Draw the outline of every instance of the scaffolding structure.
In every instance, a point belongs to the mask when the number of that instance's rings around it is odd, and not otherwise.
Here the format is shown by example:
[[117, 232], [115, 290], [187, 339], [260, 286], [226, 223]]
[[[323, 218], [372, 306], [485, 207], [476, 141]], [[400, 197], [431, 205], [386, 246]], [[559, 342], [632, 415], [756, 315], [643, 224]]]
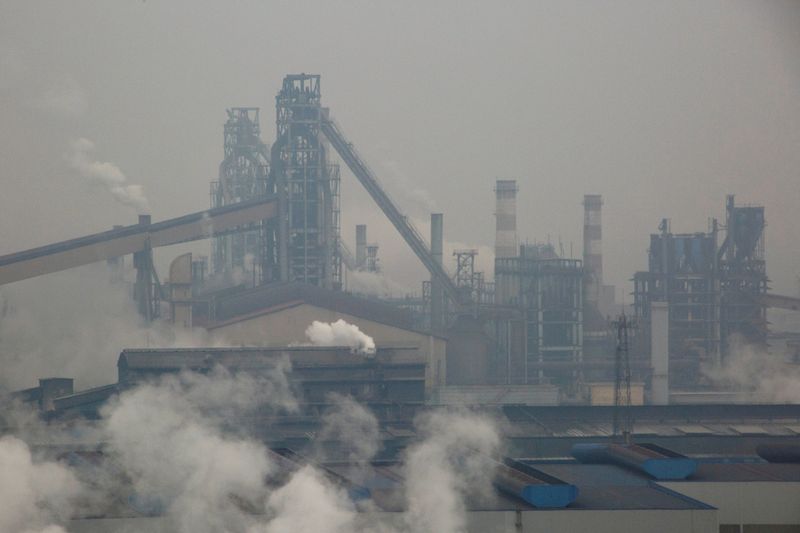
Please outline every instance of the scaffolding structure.
[[339, 211], [339, 167], [327, 162], [327, 146], [321, 133], [323, 110], [320, 104], [320, 75], [287, 75], [276, 98], [276, 113], [277, 135], [272, 151], [272, 164], [270, 181], [279, 198], [280, 215], [275, 230], [277, 243], [271, 250], [266, 260], [276, 268], [274, 278], [284, 281], [296, 281], [329, 288], [341, 288], [341, 261], [339, 249], [340, 232]]
[[468, 288], [471, 290], [475, 290], [478, 283], [478, 277], [475, 268], [475, 262], [478, 251], [477, 249], [460, 249], [453, 252], [456, 262], [456, 270], [455, 279], [456, 285], [460, 288]]
[[[228, 118], [224, 126], [224, 156], [219, 168], [218, 180], [211, 183], [211, 208], [217, 208], [262, 197], [268, 193], [269, 159], [269, 148], [260, 139], [259, 108], [251, 107], [237, 107], [226, 110]], [[265, 274], [262, 270], [266, 241], [266, 222], [262, 221], [234, 233], [217, 237], [212, 242], [212, 266], [214, 273], [259, 282], [265, 281]]]
[[660, 225], [660, 233], [651, 235], [648, 262], [648, 271], [636, 273], [634, 277], [634, 306], [636, 317], [648, 325], [641, 339], [641, 348], [650, 346], [649, 336], [650, 302], [655, 301], [667, 302], [669, 306], [670, 376], [671, 382], [686, 386], [697, 385], [701, 375], [700, 366], [715, 363], [719, 353], [719, 282], [716, 262], [717, 236], [716, 227], [710, 233], [671, 234], [669, 220], [663, 219]]
[[369, 272], [375, 273], [379, 273], [381, 269], [378, 256], [379, 245], [375, 243], [371, 243], [366, 246], [366, 258], [363, 270]]
[[[583, 268], [580, 260], [554, 258], [544, 259], [522, 256], [511, 258], [497, 258], [495, 262], [495, 285], [498, 302], [501, 306], [519, 307], [522, 311], [522, 321], [511, 321], [507, 324], [499, 324], [498, 343], [498, 353], [507, 353], [509, 358], [520, 352], [525, 355], [522, 361], [510, 361], [506, 364], [509, 382], [519, 381], [517, 377], [521, 371], [525, 383], [550, 382], [558, 384], [569, 392], [576, 392], [582, 380]], [[513, 331], [521, 327], [522, 335]]]

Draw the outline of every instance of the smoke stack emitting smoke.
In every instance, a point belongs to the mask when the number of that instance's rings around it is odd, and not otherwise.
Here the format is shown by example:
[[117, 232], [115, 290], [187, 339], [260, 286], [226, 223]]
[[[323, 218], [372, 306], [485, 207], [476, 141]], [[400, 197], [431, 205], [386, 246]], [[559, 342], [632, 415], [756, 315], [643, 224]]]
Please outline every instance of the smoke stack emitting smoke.
[[69, 156], [70, 164], [85, 177], [104, 186], [118, 202], [136, 210], [138, 214], [147, 214], [150, 210], [148, 202], [141, 185], [129, 184], [126, 176], [117, 166], [109, 162], [103, 162], [95, 160], [92, 154], [95, 150], [95, 146], [93, 142], [85, 138], [79, 138], [72, 143], [72, 150]]

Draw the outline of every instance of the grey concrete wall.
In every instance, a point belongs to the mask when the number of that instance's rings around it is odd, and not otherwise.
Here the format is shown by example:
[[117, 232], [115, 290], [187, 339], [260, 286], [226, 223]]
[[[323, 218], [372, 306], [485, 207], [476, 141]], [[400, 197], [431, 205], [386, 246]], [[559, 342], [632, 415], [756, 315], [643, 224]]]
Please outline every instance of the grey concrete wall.
[[669, 404], [669, 306], [667, 302], [653, 301], [651, 305], [651, 365], [653, 370], [651, 385], [651, 403], [658, 405], [664, 405]]

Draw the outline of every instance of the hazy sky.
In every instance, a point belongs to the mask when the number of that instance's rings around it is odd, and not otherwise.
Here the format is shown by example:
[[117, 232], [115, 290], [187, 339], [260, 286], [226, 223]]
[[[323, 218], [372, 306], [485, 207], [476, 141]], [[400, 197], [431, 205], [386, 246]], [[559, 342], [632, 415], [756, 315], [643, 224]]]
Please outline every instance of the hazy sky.
[[[135, 221], [135, 211], [115, 202], [110, 192], [82, 178], [68, 160], [71, 143], [80, 136], [94, 141], [96, 159], [115, 163], [133, 184], [143, 184], [155, 221], [208, 207], [208, 191], [222, 155], [222, 126], [227, 106], [261, 106], [264, 141], [274, 139], [274, 97], [286, 72], [322, 73], [323, 100], [398, 202], [413, 218], [425, 221], [431, 209], [444, 212], [446, 239], [460, 245], [492, 246], [494, 229], [492, 185], [496, 177], [519, 179], [519, 235], [532, 241], [561, 241], [580, 253], [583, 193], [603, 193], [606, 280], [621, 285], [646, 264], [648, 237], [662, 217], [671, 217], [673, 232], [704, 231], [710, 216], [722, 217], [725, 193], [735, 193], [740, 202], [766, 205], [768, 269], [775, 291], [795, 293], [800, 264], [797, 234], [800, 199], [800, 2], [737, 1], [491, 2], [349, 2], [77, 1], [2, 1], [0, 9], [0, 254]], [[344, 234], [352, 245], [355, 222], [370, 223], [370, 240], [379, 240], [386, 273], [409, 285], [422, 278], [422, 269], [344, 169]]]

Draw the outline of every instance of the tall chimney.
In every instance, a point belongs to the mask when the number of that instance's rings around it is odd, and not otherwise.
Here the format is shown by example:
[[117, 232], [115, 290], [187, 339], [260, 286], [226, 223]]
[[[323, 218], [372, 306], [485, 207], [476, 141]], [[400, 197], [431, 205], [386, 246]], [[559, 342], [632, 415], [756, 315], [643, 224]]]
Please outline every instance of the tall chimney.
[[601, 220], [602, 196], [597, 194], [584, 195], [584, 219], [583, 238], [584, 242], [583, 253], [583, 263], [585, 275], [584, 290], [584, 299], [587, 304], [597, 309], [603, 282], [602, 251], [602, 227]]
[[366, 265], [366, 260], [367, 254], [366, 250], [367, 244], [367, 226], [363, 224], [356, 225], [356, 264], [357, 268], [364, 268]]
[[504, 180], [498, 179], [495, 186], [496, 198], [496, 210], [495, 214], [496, 220], [495, 258], [515, 257], [518, 255], [517, 244], [516, 219], [516, 196], [518, 188], [515, 180]]
[[669, 304], [666, 302], [652, 301], [650, 313], [651, 327], [651, 365], [652, 369], [651, 390], [651, 403], [657, 405], [665, 405], [669, 403]]
[[[433, 332], [441, 331], [444, 327], [444, 299], [443, 288], [439, 280], [431, 276], [431, 328]], [[443, 214], [434, 212], [431, 216], [431, 253], [435, 261], [441, 265], [443, 262]]]

